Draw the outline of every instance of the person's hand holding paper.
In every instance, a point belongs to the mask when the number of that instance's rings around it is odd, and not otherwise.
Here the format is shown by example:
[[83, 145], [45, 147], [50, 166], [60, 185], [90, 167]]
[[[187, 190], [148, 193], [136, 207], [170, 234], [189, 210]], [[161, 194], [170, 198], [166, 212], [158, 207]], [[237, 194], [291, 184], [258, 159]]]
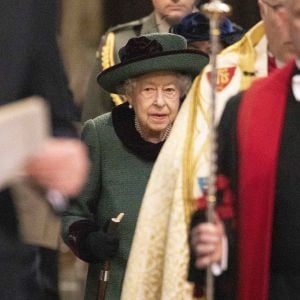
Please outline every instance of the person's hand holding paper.
[[65, 196], [74, 196], [79, 193], [87, 174], [88, 164], [86, 159], [87, 155], [85, 146], [78, 140], [65, 138], [49, 138], [43, 142], [38, 152], [31, 157], [26, 164], [25, 169], [26, 173], [31, 179], [42, 187], [49, 189], [57, 190]]

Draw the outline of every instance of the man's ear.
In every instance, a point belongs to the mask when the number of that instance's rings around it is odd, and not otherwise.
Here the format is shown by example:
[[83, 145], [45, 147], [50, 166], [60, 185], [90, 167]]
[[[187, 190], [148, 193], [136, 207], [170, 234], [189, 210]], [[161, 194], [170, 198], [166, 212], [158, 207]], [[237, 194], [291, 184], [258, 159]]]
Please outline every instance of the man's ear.
[[265, 9], [262, 2], [260, 1], [262, 0], [258, 0], [258, 6], [261, 18], [262, 18], [263, 21], [265, 17]]

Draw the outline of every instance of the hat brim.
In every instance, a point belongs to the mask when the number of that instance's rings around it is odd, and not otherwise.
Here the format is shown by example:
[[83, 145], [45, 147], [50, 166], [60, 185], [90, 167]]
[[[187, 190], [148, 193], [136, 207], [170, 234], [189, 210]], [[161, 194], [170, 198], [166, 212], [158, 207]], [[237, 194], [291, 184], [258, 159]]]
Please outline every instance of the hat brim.
[[206, 54], [198, 51], [190, 50], [180, 50], [176, 51], [172, 51], [160, 53], [156, 56], [146, 57], [124, 63], [120, 63], [103, 71], [97, 76], [97, 80], [100, 86], [110, 93], [118, 93], [118, 88], [125, 80], [149, 73], [161, 71], [166, 71], [183, 73], [189, 75], [193, 78], [198, 75], [201, 70], [208, 64], [210, 58]]

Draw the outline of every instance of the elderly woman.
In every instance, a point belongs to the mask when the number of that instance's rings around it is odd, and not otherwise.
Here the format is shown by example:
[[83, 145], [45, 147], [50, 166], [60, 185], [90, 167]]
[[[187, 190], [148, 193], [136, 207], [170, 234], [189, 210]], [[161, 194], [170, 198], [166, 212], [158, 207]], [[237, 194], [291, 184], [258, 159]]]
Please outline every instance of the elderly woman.
[[[120, 299], [122, 283], [143, 195], [153, 164], [163, 144], [169, 133], [182, 101], [190, 85], [192, 78], [208, 63], [208, 57], [198, 52], [186, 49], [186, 42], [183, 37], [172, 34], [153, 34], [131, 39], [119, 52], [121, 63], [107, 69], [98, 75], [98, 83], [110, 93], [123, 93], [129, 101], [116, 107], [112, 112], [87, 121], [83, 129], [82, 136], [89, 148], [92, 167], [88, 181], [80, 196], [74, 200], [63, 218], [63, 237], [65, 241], [78, 257], [90, 263], [87, 282], [85, 299], [96, 299], [97, 289], [101, 264], [105, 260], [110, 259], [112, 268], [107, 291], [107, 300]], [[120, 212], [124, 212], [125, 216], [120, 225], [118, 236], [105, 231], [105, 223], [111, 218], [116, 216]]]

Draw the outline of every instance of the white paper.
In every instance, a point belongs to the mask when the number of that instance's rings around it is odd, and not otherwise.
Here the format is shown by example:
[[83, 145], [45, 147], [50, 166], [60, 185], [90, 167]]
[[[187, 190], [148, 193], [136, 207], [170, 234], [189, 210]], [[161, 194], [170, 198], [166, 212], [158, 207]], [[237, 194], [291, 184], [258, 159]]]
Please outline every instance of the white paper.
[[43, 141], [46, 139], [49, 134], [49, 115], [46, 103], [42, 98], [34, 96], [25, 99], [17, 101], [11, 104], [0, 106], [0, 188], [2, 188], [17, 176], [22, 170], [22, 166], [27, 159], [38, 150]]

